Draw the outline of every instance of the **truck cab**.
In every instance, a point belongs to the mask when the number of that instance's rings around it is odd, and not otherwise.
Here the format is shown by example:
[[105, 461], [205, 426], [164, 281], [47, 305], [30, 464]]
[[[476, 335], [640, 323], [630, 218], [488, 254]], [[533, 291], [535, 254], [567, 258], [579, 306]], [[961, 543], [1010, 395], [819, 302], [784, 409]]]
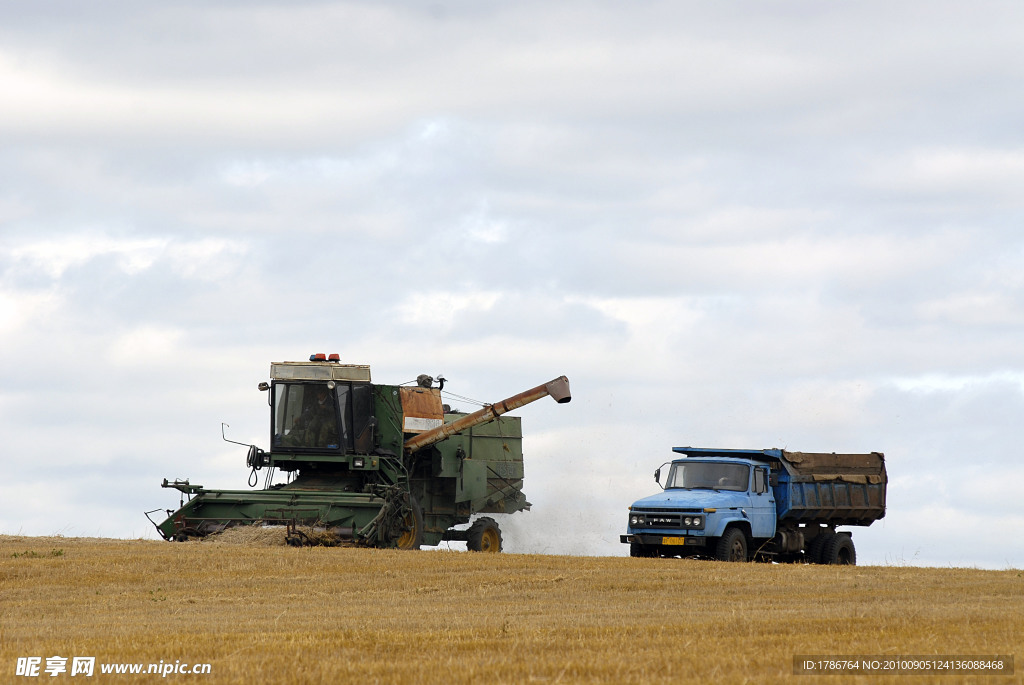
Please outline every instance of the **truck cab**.
[[814, 563], [856, 563], [851, 533], [835, 531], [837, 525], [867, 525], [884, 516], [886, 479], [883, 454], [876, 452], [865, 454], [805, 453], [775, 449], [755, 450], [676, 447], [672, 450], [680, 455], [655, 471], [655, 478], [664, 491], [636, 501], [629, 508], [627, 531], [619, 540], [630, 545], [630, 556], [704, 556], [726, 561], [745, 561], [754, 558], [788, 561], [805, 560]]
[[[623, 541], [631, 543], [631, 556], [654, 556], [663, 552], [675, 555], [689, 556], [700, 553], [732, 560], [747, 554], [749, 540], [757, 538], [772, 538], [775, 534], [776, 515], [775, 500], [769, 484], [770, 463], [730, 452], [729, 456], [722, 454], [686, 455], [667, 464], [668, 470], [662, 483], [664, 465], [655, 472], [655, 478], [664, 488], [663, 492], [639, 500], [630, 507], [627, 535]], [[720, 556], [717, 543], [725, 538], [729, 528], [739, 529], [744, 536], [742, 540], [735, 534], [731, 534]]]

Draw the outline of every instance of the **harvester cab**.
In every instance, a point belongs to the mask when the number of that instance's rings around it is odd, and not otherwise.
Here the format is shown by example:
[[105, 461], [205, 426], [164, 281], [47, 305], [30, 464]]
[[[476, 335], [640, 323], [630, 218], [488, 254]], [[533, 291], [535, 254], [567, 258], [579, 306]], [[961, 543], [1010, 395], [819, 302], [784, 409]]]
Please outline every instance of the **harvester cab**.
[[[467, 531], [453, 528], [482, 513], [512, 513], [530, 508], [522, 491], [524, 473], [520, 418], [503, 414], [548, 395], [561, 404], [571, 400], [568, 381], [564, 376], [468, 414], [449, 411], [433, 378], [422, 374], [414, 385], [384, 385], [371, 383], [370, 366], [342, 364], [337, 355], [313, 355], [308, 362], [273, 362], [269, 382], [258, 387], [268, 393], [271, 412], [270, 451], [249, 445], [250, 487], [258, 485], [257, 471], [269, 468], [262, 490], [209, 490], [186, 481], [162, 482], [190, 497], [177, 511], [167, 510], [168, 519], [154, 525], [165, 540], [181, 540], [215, 533], [236, 525], [286, 525], [288, 542], [296, 545], [311, 540], [312, 530], [319, 542], [349, 541], [355, 544], [407, 548], [438, 544], [443, 540], [465, 540], [471, 550], [501, 551], [501, 535], [497, 523], [490, 517], [477, 517]], [[287, 472], [287, 482], [273, 484], [275, 470]]]
[[374, 387], [370, 382], [370, 368], [363, 365], [342, 365], [333, 354], [329, 361], [322, 355], [314, 355], [309, 362], [284, 362], [271, 364], [271, 384], [261, 384], [260, 388], [270, 393], [271, 421], [271, 457], [267, 464], [289, 472], [312, 463], [330, 463], [351, 468], [353, 454], [369, 454], [375, 450], [373, 429], [376, 424], [374, 401]]

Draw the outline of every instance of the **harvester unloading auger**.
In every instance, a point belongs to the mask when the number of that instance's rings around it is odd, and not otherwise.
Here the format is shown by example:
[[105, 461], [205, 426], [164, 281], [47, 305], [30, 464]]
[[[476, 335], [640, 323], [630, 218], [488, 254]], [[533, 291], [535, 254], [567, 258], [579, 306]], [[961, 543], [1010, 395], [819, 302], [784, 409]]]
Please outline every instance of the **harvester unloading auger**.
[[[256, 486], [260, 469], [270, 469], [262, 490], [210, 490], [186, 481], [163, 481], [162, 486], [183, 492], [182, 506], [155, 527], [165, 540], [181, 540], [213, 534], [238, 525], [284, 525], [289, 543], [301, 544], [311, 537], [304, 529], [322, 531], [328, 539], [370, 546], [412, 549], [446, 540], [465, 540], [470, 550], [500, 552], [502, 541], [497, 523], [491, 517], [477, 517], [467, 531], [453, 529], [480, 513], [512, 513], [531, 508], [522, 492], [523, 474], [521, 419], [503, 414], [549, 395], [560, 404], [572, 400], [565, 375], [469, 414], [449, 413], [431, 377], [420, 376], [416, 387], [371, 384], [369, 366], [341, 364], [337, 356], [313, 355], [308, 362], [283, 362], [271, 364], [271, 384], [260, 383], [260, 390], [270, 391], [271, 447], [269, 453], [250, 445], [246, 464], [251, 468], [250, 486]], [[288, 483], [271, 484], [274, 468], [289, 473]]]

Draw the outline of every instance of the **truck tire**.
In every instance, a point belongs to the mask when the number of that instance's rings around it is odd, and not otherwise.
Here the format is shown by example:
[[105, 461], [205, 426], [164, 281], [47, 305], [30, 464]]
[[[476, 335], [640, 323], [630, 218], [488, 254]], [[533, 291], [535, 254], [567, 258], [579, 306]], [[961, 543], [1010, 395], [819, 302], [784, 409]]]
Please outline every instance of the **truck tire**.
[[653, 546], [649, 546], [637, 543], [630, 543], [630, 556], [633, 557], [646, 558], [657, 557], [658, 553], [657, 548]]
[[822, 551], [821, 563], [825, 564], [844, 565], [856, 565], [856, 551], [851, 537], [847, 534], [833, 534], [826, 543]]
[[808, 543], [806, 551], [807, 561], [812, 564], [822, 564], [822, 553], [824, 548], [831, 538], [835, 536], [834, 532], [828, 529], [824, 529], [819, 532], [817, 536]]
[[493, 553], [502, 552], [502, 537], [497, 523], [489, 517], [484, 517], [476, 520], [472, 523], [467, 532], [467, 546], [470, 551]]
[[718, 542], [716, 549], [716, 559], [720, 561], [742, 561], [744, 562], [748, 560], [748, 545], [746, 536], [741, 529], [734, 527], [730, 527], [725, 532]]

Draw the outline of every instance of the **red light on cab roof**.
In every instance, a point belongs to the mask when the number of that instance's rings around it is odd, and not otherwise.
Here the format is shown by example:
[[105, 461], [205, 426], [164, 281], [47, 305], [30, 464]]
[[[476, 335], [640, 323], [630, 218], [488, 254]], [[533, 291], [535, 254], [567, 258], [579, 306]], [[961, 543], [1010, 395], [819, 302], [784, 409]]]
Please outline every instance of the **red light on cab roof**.
[[317, 353], [310, 356], [310, 361], [326, 361], [326, 355], [323, 353]]
[[336, 353], [333, 353], [328, 356], [328, 361], [335, 362], [340, 362], [340, 355]]

